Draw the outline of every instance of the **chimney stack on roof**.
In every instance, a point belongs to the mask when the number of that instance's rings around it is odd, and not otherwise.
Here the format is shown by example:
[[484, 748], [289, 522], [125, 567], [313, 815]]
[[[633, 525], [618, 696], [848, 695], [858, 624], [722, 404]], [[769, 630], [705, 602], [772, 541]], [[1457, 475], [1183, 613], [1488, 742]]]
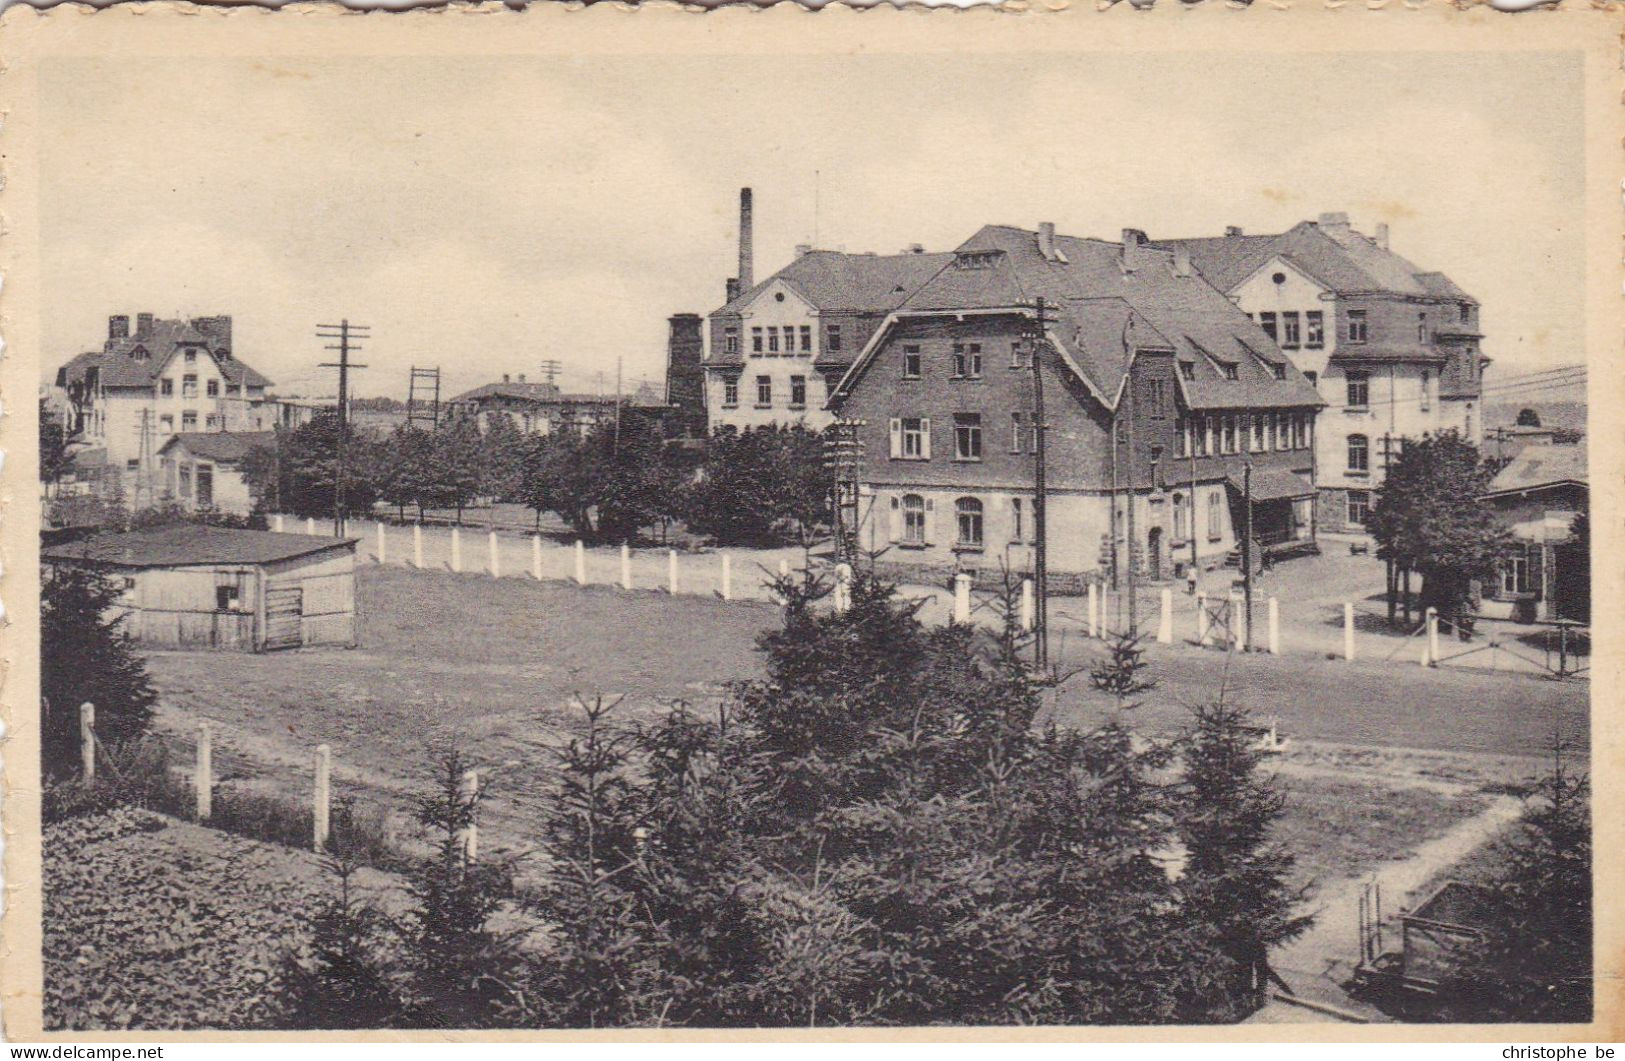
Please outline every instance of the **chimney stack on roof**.
[[1351, 226], [1348, 215], [1344, 212], [1326, 212], [1320, 214], [1318, 220], [1318, 227], [1335, 238], [1339, 239], [1348, 235]]
[[1037, 231], [1037, 241], [1040, 254], [1046, 261], [1054, 261], [1056, 257], [1055, 252], [1055, 225], [1051, 222], [1040, 222]]
[[725, 291], [726, 297], [724, 302], [731, 303], [740, 296], [741, 290], [739, 278], [732, 277], [726, 280]]
[[1225, 237], [1239, 237], [1244, 235], [1244, 231], [1242, 227], [1238, 226], [1226, 226], [1224, 232]]
[[1144, 248], [1147, 242], [1147, 235], [1141, 230], [1125, 228], [1122, 232], [1122, 256], [1121, 260], [1122, 268], [1127, 272], [1132, 272], [1140, 268], [1144, 261], [1145, 252]]
[[520, 373], [517, 377], [517, 381], [521, 384], [526, 384], [526, 374]]
[[796, 259], [804, 256], [812, 251], [812, 244], [797, 244], [794, 249]]
[[1389, 225], [1385, 222], [1379, 222], [1375, 228], [1375, 235], [1374, 240], [1377, 245], [1385, 251], [1389, 249]]
[[1173, 249], [1173, 272], [1176, 277], [1189, 277], [1193, 274], [1191, 254], [1188, 246], [1181, 244], [1176, 244]]
[[740, 190], [740, 214], [738, 268], [737, 276], [741, 290], [748, 290], [754, 286], [753, 275], [753, 200], [752, 191], [748, 186]]
[[502, 377], [502, 382], [505, 384], [511, 382], [509, 374], [504, 373]]
[[136, 338], [145, 338], [151, 336], [154, 319], [153, 313], [141, 313], [137, 314]]
[[129, 334], [130, 318], [126, 315], [114, 315], [109, 317], [109, 338], [114, 340], [127, 338]]
[[912, 243], [907, 248], [906, 253], [911, 254], [924, 254], [924, 248], [923, 244], [917, 243]]

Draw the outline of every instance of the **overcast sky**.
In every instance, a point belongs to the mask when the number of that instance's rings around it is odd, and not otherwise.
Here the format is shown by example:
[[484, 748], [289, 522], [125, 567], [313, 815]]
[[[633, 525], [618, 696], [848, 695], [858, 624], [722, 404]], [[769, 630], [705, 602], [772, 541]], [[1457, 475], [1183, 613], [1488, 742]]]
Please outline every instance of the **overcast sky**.
[[851, 250], [950, 249], [988, 221], [1029, 226], [1049, 219], [1064, 233], [1115, 238], [1127, 226], [1159, 238], [1282, 229], [1326, 210], [1345, 210], [1361, 231], [1389, 221], [1393, 248], [1425, 269], [1444, 271], [1482, 301], [1486, 349], [1503, 375], [1582, 360], [1582, 131], [1577, 59], [1527, 54], [1371, 58], [1151, 55], [874, 58], [494, 59], [55, 61], [41, 69], [45, 127], [54, 131], [41, 156], [45, 368], [101, 343], [109, 313], [232, 314], [238, 353], [288, 393], [332, 393], [314, 326], [345, 316], [373, 327], [356, 393], [404, 397], [409, 366], [441, 366], [451, 392], [561, 359], [567, 388], [612, 387], [618, 356], [629, 380], [662, 376], [667, 315], [714, 310], [734, 269], [738, 187], [755, 188], [757, 278], [784, 264], [801, 241]]

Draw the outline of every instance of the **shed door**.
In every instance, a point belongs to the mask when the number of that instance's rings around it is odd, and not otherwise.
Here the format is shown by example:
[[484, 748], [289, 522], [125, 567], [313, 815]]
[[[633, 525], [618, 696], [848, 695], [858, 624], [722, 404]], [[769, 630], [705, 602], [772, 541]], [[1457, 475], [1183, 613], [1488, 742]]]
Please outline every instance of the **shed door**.
[[271, 586], [266, 590], [266, 626], [264, 648], [269, 650], [298, 647], [302, 646], [302, 588], [298, 586]]

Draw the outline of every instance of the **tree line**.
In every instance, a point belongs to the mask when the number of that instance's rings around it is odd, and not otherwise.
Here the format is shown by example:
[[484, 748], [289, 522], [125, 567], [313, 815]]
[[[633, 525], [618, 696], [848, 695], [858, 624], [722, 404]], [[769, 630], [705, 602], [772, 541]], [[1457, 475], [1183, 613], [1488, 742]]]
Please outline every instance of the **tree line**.
[[[824, 464], [822, 435], [799, 427], [720, 432], [696, 450], [668, 442], [656, 421], [634, 416], [576, 433], [523, 434], [506, 414], [489, 416], [483, 431], [472, 417], [453, 420], [433, 431], [405, 423], [386, 435], [357, 434], [349, 439], [343, 467], [347, 515], [370, 516], [378, 504], [394, 508], [399, 519], [421, 519], [427, 510], [453, 510], [460, 523], [465, 509], [477, 503], [515, 503], [534, 511], [538, 528], [544, 513], [554, 513], [578, 536], [591, 541], [634, 541], [649, 530], [677, 522], [724, 545], [765, 545], [813, 535], [829, 524], [830, 482]], [[301, 517], [333, 514], [339, 428], [336, 413], [324, 412], [293, 431], [278, 431], [274, 445], [252, 452], [243, 471], [263, 507]]]

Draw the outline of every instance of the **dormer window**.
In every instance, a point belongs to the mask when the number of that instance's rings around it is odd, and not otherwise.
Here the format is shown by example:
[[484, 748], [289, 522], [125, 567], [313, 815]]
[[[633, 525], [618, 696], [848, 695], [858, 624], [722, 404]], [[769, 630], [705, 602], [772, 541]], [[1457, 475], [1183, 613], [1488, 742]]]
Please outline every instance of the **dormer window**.
[[146, 361], [150, 359], [150, 353], [145, 347], [137, 346], [132, 352], [133, 359], [137, 361]]
[[184, 360], [188, 363], [195, 363], [197, 356], [197, 350], [194, 348], [187, 348], [184, 353]]
[[1225, 362], [1220, 364], [1221, 370], [1226, 380], [1239, 380], [1239, 367], [1237, 363], [1231, 362]]
[[1179, 367], [1182, 378], [1186, 380], [1194, 380], [1194, 362], [1181, 362]]
[[995, 250], [993, 251], [967, 252], [956, 255], [955, 263], [956, 268], [967, 269], [983, 269], [992, 268], [1002, 252]]
[[1272, 367], [1274, 378], [1278, 380], [1285, 380], [1286, 376], [1285, 368], [1284, 364], [1276, 363]]

